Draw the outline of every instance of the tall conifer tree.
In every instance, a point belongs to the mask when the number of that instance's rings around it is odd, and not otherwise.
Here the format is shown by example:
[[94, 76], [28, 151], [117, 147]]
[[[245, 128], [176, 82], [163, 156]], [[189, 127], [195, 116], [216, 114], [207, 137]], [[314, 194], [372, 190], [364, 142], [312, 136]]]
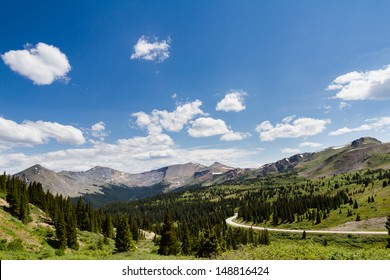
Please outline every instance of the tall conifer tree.
[[115, 240], [116, 251], [119, 252], [124, 252], [134, 250], [135, 248], [133, 241], [133, 240], [129, 226], [126, 218], [122, 216], [119, 217], [119, 222], [117, 228]]
[[159, 254], [164, 255], [175, 255], [179, 253], [180, 249], [180, 244], [179, 244], [175, 229], [173, 220], [171, 214], [172, 213], [168, 210], [165, 215], [164, 224], [162, 230], [160, 244], [158, 251]]

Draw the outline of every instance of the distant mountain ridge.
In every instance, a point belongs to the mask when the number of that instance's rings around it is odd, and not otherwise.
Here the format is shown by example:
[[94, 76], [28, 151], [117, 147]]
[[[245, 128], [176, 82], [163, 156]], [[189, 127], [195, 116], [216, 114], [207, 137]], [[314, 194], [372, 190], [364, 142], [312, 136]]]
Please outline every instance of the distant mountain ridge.
[[304, 177], [310, 177], [327, 176], [352, 171], [371, 168], [390, 168], [390, 143], [383, 143], [373, 137], [363, 137], [340, 147], [331, 147], [314, 153], [302, 153], [253, 169], [246, 169], [230, 167], [217, 162], [209, 166], [196, 163], [177, 164], [137, 174], [132, 174], [105, 167], [97, 166], [86, 171], [80, 172], [65, 171], [57, 172], [52, 171], [38, 164], [14, 175], [28, 183], [34, 181], [41, 182], [44, 188], [56, 193], [72, 197], [95, 195], [104, 196], [110, 192], [111, 200], [120, 199], [129, 199], [149, 196], [163, 192], [167, 192], [191, 186], [203, 186], [227, 183], [237, 183], [260, 178], [272, 173], [288, 172], [293, 171]]
[[109, 188], [115, 186], [123, 188], [149, 188], [158, 185], [163, 185], [163, 192], [171, 191], [184, 186], [195, 185], [210, 182], [217, 176], [235, 169], [216, 162], [209, 167], [195, 163], [190, 163], [173, 165], [137, 174], [132, 174], [105, 167], [97, 166], [85, 171], [78, 172], [70, 171], [65, 171], [55, 172], [46, 168], [39, 164], [33, 166], [14, 175], [28, 183], [34, 181], [41, 182], [44, 188], [52, 192], [72, 197], [76, 197], [86, 194], [104, 194], [104, 188]]

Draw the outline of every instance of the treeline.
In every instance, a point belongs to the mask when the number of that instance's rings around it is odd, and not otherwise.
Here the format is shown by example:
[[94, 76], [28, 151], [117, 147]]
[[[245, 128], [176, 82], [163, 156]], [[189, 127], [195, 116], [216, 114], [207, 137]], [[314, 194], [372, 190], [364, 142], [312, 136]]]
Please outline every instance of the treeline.
[[261, 231], [254, 231], [253, 229], [235, 228], [230, 227], [226, 228], [221, 227], [219, 224], [201, 230], [195, 233], [190, 231], [186, 223], [178, 224], [180, 225], [175, 227], [171, 212], [168, 210], [165, 215], [163, 226], [162, 225], [161, 237], [155, 239], [155, 243], [159, 246], [158, 253], [162, 255], [175, 255], [179, 254], [186, 255], [193, 255], [202, 258], [212, 258], [227, 250], [238, 249], [239, 245], [252, 244], [256, 246], [260, 244], [267, 245], [270, 243], [269, 235], [267, 230]]
[[191, 232], [197, 233], [202, 230], [217, 225], [226, 230], [225, 218], [233, 216], [235, 208], [239, 206], [240, 198], [222, 199], [212, 199], [198, 196], [201, 190], [193, 190], [191, 193], [191, 199], [187, 199], [183, 197], [183, 193], [171, 193], [159, 195], [155, 197], [141, 200], [131, 201], [124, 203], [114, 203], [100, 208], [105, 214], [109, 214], [113, 216], [126, 215], [132, 220], [136, 221], [138, 227], [147, 230], [153, 231], [160, 235], [162, 228], [162, 224], [164, 220], [166, 211], [170, 211], [173, 219], [179, 224], [186, 224]]
[[[7, 176], [5, 173], [0, 176], [0, 192], [5, 193], [7, 201], [9, 205], [8, 210], [11, 215], [26, 223], [31, 222], [29, 204], [35, 205], [47, 214], [50, 219], [44, 221], [54, 226], [56, 239], [52, 242], [54, 247], [60, 249], [64, 249], [68, 247], [74, 250], [79, 250], [79, 244], [77, 238], [77, 230], [84, 230], [103, 234], [108, 238], [114, 238], [114, 225], [112, 215], [107, 215], [101, 211], [95, 211], [90, 204], [86, 203], [80, 198], [76, 205], [72, 204], [70, 198], [59, 195], [54, 195], [48, 191], [44, 191], [41, 183], [33, 182], [27, 186], [23, 181], [16, 177]], [[139, 236], [139, 231], [132, 223], [135, 239]]]
[[339, 191], [336, 195], [322, 194], [312, 195], [314, 194], [302, 195], [291, 195], [287, 197], [278, 196], [271, 204], [268, 199], [269, 195], [266, 190], [256, 193], [251, 193], [245, 196], [244, 205], [239, 208], [238, 217], [246, 221], [252, 221], [256, 223], [262, 223], [272, 220], [273, 225], [277, 225], [281, 223], [292, 223], [297, 220], [300, 221], [304, 219], [311, 220], [315, 220], [315, 223], [320, 223], [322, 219], [326, 218], [330, 211], [338, 209], [341, 205], [349, 202], [349, 198], [345, 191]]
[[260, 232], [239, 228], [226, 227], [225, 219], [234, 214], [234, 209], [241, 203], [239, 198], [222, 199], [222, 193], [213, 190], [215, 196], [221, 195], [221, 199], [214, 201], [198, 196], [195, 190], [195, 199], [181, 199], [182, 194], [176, 193], [163, 195], [150, 199], [125, 203], [117, 203], [95, 211], [91, 204], [86, 202], [80, 197], [73, 205], [70, 198], [52, 194], [48, 191], [44, 191], [41, 183], [33, 182], [27, 185], [17, 177], [6, 176], [5, 174], [0, 177], [0, 191], [6, 194], [6, 199], [9, 204], [8, 212], [25, 223], [31, 222], [29, 204], [34, 205], [44, 211], [51, 218], [45, 221], [54, 226], [56, 239], [50, 243], [59, 249], [70, 248], [74, 250], [79, 250], [77, 230], [95, 232], [103, 235], [105, 243], [108, 239], [114, 239], [117, 252], [122, 252], [135, 250], [135, 243], [144, 237], [140, 229], [153, 231], [157, 234], [154, 241], [159, 247], [158, 253], [164, 255], [191, 255], [204, 258], [211, 258], [229, 249], [237, 249], [240, 244], [269, 244], [268, 232]]
[[77, 239], [77, 229], [76, 214], [74, 206], [71, 203], [70, 198], [64, 198], [60, 195], [55, 196], [48, 191], [44, 192], [41, 184], [34, 182], [27, 185], [17, 177], [7, 176], [5, 173], [0, 176], [0, 191], [6, 194], [6, 200], [9, 205], [8, 210], [10, 214], [25, 223], [31, 222], [29, 203], [33, 204], [45, 212], [52, 219], [47, 221], [55, 227], [56, 238], [56, 242], [55, 246], [60, 249], [67, 247], [77, 250], [79, 246]]

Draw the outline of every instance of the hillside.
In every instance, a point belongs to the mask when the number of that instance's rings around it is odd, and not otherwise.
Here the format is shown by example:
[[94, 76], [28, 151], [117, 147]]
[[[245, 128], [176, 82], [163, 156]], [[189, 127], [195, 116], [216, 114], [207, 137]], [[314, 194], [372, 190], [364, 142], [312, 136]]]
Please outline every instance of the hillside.
[[9, 258], [14, 258], [11, 256], [18, 256], [15, 258], [27, 258], [31, 254], [37, 254], [44, 251], [44, 249], [47, 244], [43, 237], [45, 236], [49, 236], [48, 232], [52, 232], [52, 236], [54, 234], [53, 227], [43, 221], [47, 219], [47, 218], [44, 212], [32, 205], [30, 205], [30, 214], [31, 220], [28, 224], [24, 224], [4, 210], [8, 208], [8, 203], [4, 200], [0, 198], [0, 234], [1, 246], [0, 259]]
[[332, 147], [313, 153], [302, 153], [267, 164], [255, 169], [246, 169], [230, 167], [217, 162], [209, 166], [193, 163], [171, 165], [166, 167], [137, 174], [132, 174], [105, 167], [97, 166], [89, 170], [81, 172], [74, 172], [68, 171], [54, 172], [40, 165], [35, 165], [14, 175], [28, 183], [34, 181], [41, 182], [45, 190], [71, 197], [83, 196], [97, 206], [116, 201], [124, 201], [152, 196], [158, 194], [195, 186], [208, 186], [226, 184], [233, 184], [254, 181], [270, 174], [286, 173], [293, 172], [303, 177], [312, 178], [335, 175], [347, 172], [367, 169], [390, 168], [390, 143], [382, 143], [376, 139], [368, 137], [363, 137], [340, 147]]
[[[40, 186], [33, 184], [18, 194], [19, 200], [24, 197], [23, 192], [29, 196], [29, 218], [23, 223], [14, 216], [21, 212], [10, 215], [15, 206], [22, 208], [21, 204], [0, 199], [0, 259], [191, 259], [196, 258], [249, 259], [390, 259], [390, 251], [385, 249], [387, 235], [384, 226], [390, 207], [388, 200], [390, 192], [390, 169], [379, 169], [345, 173], [330, 177], [310, 179], [300, 177], [292, 173], [271, 173], [266, 177], [253, 182], [234, 185], [217, 185], [166, 193], [150, 198], [108, 205], [94, 211], [90, 206], [81, 202], [71, 206], [68, 199], [38, 191]], [[161, 256], [157, 250], [159, 245], [150, 240], [145, 240], [142, 233], [146, 231], [163, 235], [164, 216], [168, 208], [171, 212], [175, 230], [181, 249], [172, 256]], [[119, 217], [124, 215], [137, 248], [128, 252], [117, 253], [114, 238], [114, 229], [111, 235], [105, 228], [110, 219], [118, 232]], [[76, 241], [79, 246], [74, 248], [61, 242], [61, 217], [68, 218], [73, 216], [77, 223]], [[14, 178], [0, 175], [0, 197], [3, 198], [15, 192], [15, 185], [24, 188], [23, 183]], [[239, 227], [226, 226], [225, 220], [238, 212], [238, 222], [252, 228], [252, 231]], [[205, 253], [203, 247], [210, 243], [203, 241], [207, 235], [218, 245]], [[336, 235], [325, 235], [321, 233], [328, 230], [347, 231]], [[269, 232], [269, 237], [265, 238], [265, 233], [257, 228], [277, 228]], [[217, 163], [211, 169], [217, 172], [218, 168], [228, 168]], [[41, 203], [46, 212], [42, 211], [31, 203]], [[302, 230], [307, 230], [307, 237], [302, 238]], [[380, 236], [370, 231], [382, 231]], [[68, 224], [73, 219], [66, 219]], [[68, 213], [66, 216], [59, 213]]]
[[[184, 187], [203, 184], [213, 184], [220, 176], [237, 169], [219, 163], [215, 163], [210, 166], [192, 163], [181, 164], [173, 165], [137, 174], [132, 174], [105, 167], [97, 166], [86, 171], [80, 172], [63, 171], [55, 172], [46, 168], [39, 164], [33, 166], [14, 175], [27, 183], [35, 181], [42, 183], [45, 190], [71, 197], [87, 196], [98, 197], [94, 199], [105, 201], [104, 203], [118, 199], [120, 201], [145, 197], [157, 194], [172, 191]], [[109, 200], [105, 199], [104, 196], [111, 196]]]
[[383, 143], [374, 138], [364, 137], [359, 139], [355, 140], [348, 144], [340, 147], [331, 147], [319, 152], [310, 154], [307, 159], [299, 163], [294, 169], [299, 172], [299, 174], [305, 177], [327, 176], [365, 169], [390, 168], [390, 143]]

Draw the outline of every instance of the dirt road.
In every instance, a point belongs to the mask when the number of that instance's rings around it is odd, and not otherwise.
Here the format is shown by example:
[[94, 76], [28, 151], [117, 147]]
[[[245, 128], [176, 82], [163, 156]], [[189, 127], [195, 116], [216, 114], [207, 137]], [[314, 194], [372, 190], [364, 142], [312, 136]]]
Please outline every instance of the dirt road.
[[[325, 230], [305, 230], [307, 234], [308, 233], [329, 234], [346, 234], [365, 235], [386, 235], [389, 233], [386, 231], [345, 231]], [[226, 218], [226, 223], [232, 226], [250, 228], [252, 228], [256, 230], [262, 230], [266, 229], [269, 231], [281, 232], [294, 233], [303, 233], [304, 230], [281, 229], [273, 228], [267, 228], [255, 226], [246, 225], [237, 223], [233, 221], [236, 217], [237, 219], [237, 214], [227, 219]]]

